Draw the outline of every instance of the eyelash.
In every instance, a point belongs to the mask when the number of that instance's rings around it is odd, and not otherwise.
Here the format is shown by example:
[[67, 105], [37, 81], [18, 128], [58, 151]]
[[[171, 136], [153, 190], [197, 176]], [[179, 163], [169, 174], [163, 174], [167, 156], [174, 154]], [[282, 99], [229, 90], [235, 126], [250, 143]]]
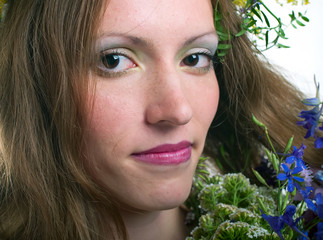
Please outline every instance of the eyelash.
[[201, 52], [197, 52], [187, 55], [181, 62], [181, 63], [186, 59], [194, 55], [199, 56], [203, 56], [208, 58], [208, 62], [207, 66], [203, 67], [187, 66], [186, 67], [190, 69], [196, 73], [201, 74], [206, 73], [213, 67], [215, 60], [215, 56], [209, 52], [207, 51], [199, 51]]
[[[117, 49], [113, 50], [111, 52], [105, 53], [105, 51], [101, 52], [99, 61], [97, 69], [98, 69], [99, 74], [103, 76], [103, 77], [112, 78], [121, 76], [126, 73], [130, 71], [133, 68], [137, 67], [137, 65], [133, 59], [126, 53]], [[103, 60], [107, 61], [106, 57], [108, 56], [116, 56], [118, 57], [118, 61], [120, 61], [120, 58], [124, 58], [133, 63], [128, 69], [116, 71], [112, 68], [111, 70], [107, 70], [108, 68], [104, 65]], [[119, 63], [117, 63], [117, 64], [114, 68], [118, 67], [119, 65]]]
[[[106, 54], [104, 50], [100, 55], [100, 57], [99, 62], [97, 67], [98, 71], [98, 74], [104, 77], [111, 78], [119, 77], [123, 75], [136, 68], [138, 66], [137, 65], [133, 59], [126, 53], [117, 49], [116, 49], [112, 51], [107, 53]], [[213, 66], [215, 58], [212, 54], [207, 51], [201, 51], [193, 53], [192, 53], [183, 58], [183, 59], [180, 64], [181, 66], [183, 63], [183, 68], [194, 73], [199, 74], [203, 74], [208, 72]], [[117, 66], [112, 66], [111, 70], [107, 70], [108, 68], [104, 63], [104, 61], [109, 61], [106, 56], [116, 56], [118, 61], [116, 65]], [[113, 70], [116, 68], [120, 65], [120, 58], [122, 59], [123, 58], [128, 60], [126, 61], [130, 61], [132, 62], [127, 69], [121, 70]], [[189, 66], [183, 62], [186, 60], [188, 60], [188, 58], [193, 56], [197, 56], [197, 63], [193, 64], [195, 66]], [[200, 67], [196, 67], [196, 66], [200, 61], [200, 56], [203, 56], [208, 58], [208, 62], [207, 66]]]

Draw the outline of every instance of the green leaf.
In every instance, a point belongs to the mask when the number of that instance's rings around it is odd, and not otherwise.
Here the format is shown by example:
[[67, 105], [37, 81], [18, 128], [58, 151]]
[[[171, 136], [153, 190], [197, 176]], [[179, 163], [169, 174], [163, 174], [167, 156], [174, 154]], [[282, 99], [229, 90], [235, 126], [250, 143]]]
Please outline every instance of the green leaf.
[[247, 28], [249, 28], [255, 25], [257, 21], [253, 19], [254, 20], [252, 20], [248, 23]]
[[227, 52], [222, 51], [217, 53], [218, 57], [224, 57], [225, 56]]
[[219, 171], [224, 171], [224, 168], [221, 162], [217, 157], [215, 160], [217, 167], [221, 170]]
[[279, 214], [282, 215], [281, 213], [282, 207], [281, 209], [282, 203], [282, 199], [283, 201], [282, 197], [283, 199], [282, 192], [279, 192], [278, 199], [278, 204], [279, 210], [280, 208]]
[[297, 20], [296, 19], [296, 23], [301, 26], [304, 27], [306, 25], [301, 22], [302, 21]]
[[226, 41], [230, 39], [230, 35], [227, 33], [225, 33], [217, 31], [218, 37], [219, 35], [219, 40], [222, 41]]
[[267, 157], [268, 157], [268, 159], [272, 164], [272, 154], [269, 150], [265, 148], [265, 152]]
[[257, 196], [256, 195], [256, 199], [260, 206], [262, 211], [266, 214], [267, 214], [267, 209], [264, 204], [262, 200]]
[[253, 115], [252, 114], [252, 119], [255, 124], [261, 127], [265, 127], [266, 129], [266, 126], [261, 122]]
[[306, 17], [302, 15], [301, 17], [305, 22], [309, 22], [309, 19]]
[[238, 37], [241, 36], [245, 34], [247, 30], [244, 29], [242, 30], [234, 36]]
[[221, 20], [222, 18], [221, 12], [220, 14], [217, 10], [215, 13], [214, 20], [215, 21], [217, 22]]
[[267, 184], [265, 180], [259, 173], [259, 172], [252, 168], [252, 170], [254, 174], [259, 181], [260, 182], [269, 188], [270, 188], [268, 184]]
[[263, 11], [261, 11], [262, 15], [263, 15], [267, 26], [270, 27], [270, 23], [266, 15]]
[[289, 193], [288, 190], [283, 203], [282, 209], [285, 209], [286, 208], [289, 197]]
[[253, 14], [254, 13], [261, 21], [262, 23], [263, 21], [260, 14], [259, 13], [256, 9], [252, 8], [251, 10]]
[[289, 15], [291, 19], [291, 21], [294, 21], [296, 19], [295, 14], [295, 13], [293, 10], [291, 14], [289, 14]]
[[283, 29], [280, 28], [278, 32], [277, 33], [281, 38], [286, 39], [287, 39], [287, 38]]
[[272, 154], [272, 157], [273, 167], [276, 173], [280, 172], [279, 171], [280, 166], [278, 166], [279, 164], [278, 160], [275, 154]]
[[231, 45], [229, 44], [218, 44], [218, 49], [222, 50], [226, 50], [231, 48]]
[[283, 153], [285, 154], [288, 153], [292, 145], [293, 141], [293, 137], [291, 137], [288, 142]]
[[275, 45], [276, 45], [279, 39], [279, 36], [277, 36], [273, 41], [272, 43]]
[[277, 46], [279, 48], [290, 48], [290, 46], [288, 46], [278, 43]]
[[266, 45], [264, 46], [268, 47], [269, 37], [269, 31], [267, 30], [265, 34], [265, 41]]
[[296, 186], [291, 194], [293, 198], [295, 196], [297, 191]]

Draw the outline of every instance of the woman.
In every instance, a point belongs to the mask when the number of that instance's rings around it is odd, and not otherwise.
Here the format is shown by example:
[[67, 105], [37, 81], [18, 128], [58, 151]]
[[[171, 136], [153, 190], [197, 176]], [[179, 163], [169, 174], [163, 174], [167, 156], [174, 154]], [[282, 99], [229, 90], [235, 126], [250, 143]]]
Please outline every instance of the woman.
[[[180, 206], [188, 197], [197, 161], [203, 150], [206, 134], [210, 146], [220, 142], [225, 144], [232, 133], [242, 144], [236, 151], [243, 155], [245, 149], [255, 148], [254, 137], [259, 136], [250, 119], [252, 112], [271, 129], [277, 148], [290, 136], [293, 128], [289, 126], [299, 108], [298, 97], [293, 88], [260, 61], [253, 51], [246, 36], [230, 39], [231, 49], [221, 62], [212, 63], [216, 50], [218, 39], [213, 21], [214, 7], [223, 14], [222, 24], [234, 34], [240, 31], [240, 22], [230, 1], [189, 0], [184, 3], [180, 0], [152, 1], [148, 0], [72, 1], [48, 1], [9, 1], [1, 32], [1, 92], [0, 96], [1, 142], [1, 176], [0, 239], [184, 239], [188, 233], [184, 223], [184, 214]], [[219, 110], [213, 126], [209, 129], [219, 103]], [[282, 102], [288, 107], [288, 111], [279, 107]], [[236, 166], [243, 168], [239, 158]], [[312, 157], [312, 164], [319, 163]], [[302, 131], [296, 138], [301, 139]]]

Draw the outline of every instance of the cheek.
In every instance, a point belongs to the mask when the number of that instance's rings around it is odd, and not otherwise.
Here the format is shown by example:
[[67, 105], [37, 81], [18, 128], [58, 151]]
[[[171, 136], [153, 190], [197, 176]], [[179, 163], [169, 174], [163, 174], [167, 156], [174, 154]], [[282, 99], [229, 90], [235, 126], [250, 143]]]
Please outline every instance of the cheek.
[[100, 93], [96, 93], [94, 101], [89, 101], [87, 108], [88, 109], [86, 119], [85, 135], [84, 154], [87, 159], [85, 163], [88, 170], [92, 172], [100, 171], [103, 166], [108, 167], [111, 165], [111, 161], [123, 154], [124, 148], [120, 145], [128, 136], [130, 131], [125, 131], [126, 127], [128, 130], [134, 122], [135, 115], [132, 111], [133, 101], [125, 101], [121, 98], [116, 98]]
[[209, 127], [214, 117], [217, 110], [219, 99], [219, 89], [217, 80], [215, 76], [214, 76], [211, 82], [210, 80], [208, 84], [203, 84], [201, 83], [199, 88], [197, 89], [199, 90], [195, 92], [194, 101], [192, 104], [194, 106], [196, 119], [198, 119], [202, 129], [204, 129], [208, 130]]
[[109, 141], [113, 142], [115, 138], [121, 138], [125, 132], [124, 130], [126, 126], [131, 126], [135, 121], [136, 116], [135, 111], [138, 107], [132, 99], [126, 99], [118, 97], [116, 98], [111, 94], [105, 96], [99, 93], [95, 97], [95, 99], [88, 112], [90, 116], [87, 116], [87, 130], [89, 133], [89, 137], [92, 138], [91, 140], [97, 139], [103, 141]]

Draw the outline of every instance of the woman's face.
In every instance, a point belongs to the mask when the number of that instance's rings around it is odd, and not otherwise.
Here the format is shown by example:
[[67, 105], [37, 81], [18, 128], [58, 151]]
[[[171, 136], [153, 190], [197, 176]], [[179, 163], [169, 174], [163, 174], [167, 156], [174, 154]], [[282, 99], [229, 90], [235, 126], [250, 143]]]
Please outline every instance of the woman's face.
[[90, 79], [96, 84], [95, 91], [88, 93], [93, 102], [89, 101], [85, 141], [86, 168], [98, 183], [103, 186], [121, 203], [136, 210], [151, 211], [173, 208], [184, 202], [190, 191], [193, 175], [204, 145], [206, 134], [217, 109], [219, 93], [217, 81], [210, 57], [215, 53], [218, 40], [213, 23], [213, 13], [210, 0], [162, 0], [158, 1], [144, 0], [110, 0], [100, 26], [97, 42], [101, 57], [96, 70]]

